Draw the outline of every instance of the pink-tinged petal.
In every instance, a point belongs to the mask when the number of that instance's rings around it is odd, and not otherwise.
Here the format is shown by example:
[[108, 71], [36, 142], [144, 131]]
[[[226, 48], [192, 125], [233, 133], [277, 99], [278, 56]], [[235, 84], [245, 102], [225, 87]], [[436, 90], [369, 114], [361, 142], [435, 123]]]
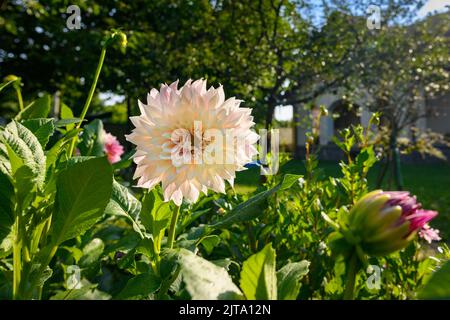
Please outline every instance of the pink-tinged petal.
[[[161, 85], [160, 90], [152, 89], [147, 97], [147, 105], [139, 102], [141, 115], [130, 119], [135, 126], [131, 134], [126, 135], [126, 139], [136, 145], [136, 153], [133, 161], [138, 165], [133, 178], [138, 179], [138, 187], [150, 188], [161, 181], [165, 201], [173, 200], [178, 206], [184, 199], [190, 202], [194, 202], [198, 199], [200, 192], [207, 193], [208, 188], [218, 192], [225, 192], [225, 180], [233, 184], [236, 171], [240, 170], [257, 152], [255, 145], [258, 140], [258, 135], [250, 130], [254, 124], [250, 109], [240, 107], [241, 100], [233, 98], [226, 100], [222, 85], [218, 88], [211, 87], [207, 89], [207, 80], [200, 79], [195, 81], [189, 80], [178, 90], [178, 81], [174, 82], [169, 85]], [[219, 155], [224, 155], [222, 163], [215, 161], [205, 161], [205, 157], [211, 155], [211, 149]], [[213, 145], [218, 138], [209, 136], [206, 132], [222, 132], [224, 138], [221, 144]], [[234, 144], [226, 139], [225, 130], [230, 130], [238, 143]], [[233, 148], [231, 163], [226, 161], [226, 153]], [[196, 121], [201, 123], [200, 127], [193, 126]]]
[[413, 231], [417, 230], [421, 228], [439, 214], [438, 213], [438, 212], [430, 210], [426, 210], [420, 209], [404, 218], [412, 223], [410, 225], [410, 230]]
[[429, 243], [430, 243], [433, 241], [440, 241], [441, 239], [441, 237], [439, 235], [439, 230], [431, 228], [428, 224], [425, 224], [419, 232], [419, 236], [425, 240]]

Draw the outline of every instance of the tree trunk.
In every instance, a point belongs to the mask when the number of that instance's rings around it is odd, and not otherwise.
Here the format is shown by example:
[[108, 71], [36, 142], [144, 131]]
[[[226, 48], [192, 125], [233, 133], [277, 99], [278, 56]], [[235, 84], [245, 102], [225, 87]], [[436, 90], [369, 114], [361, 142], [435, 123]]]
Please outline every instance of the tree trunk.
[[273, 121], [275, 105], [274, 104], [275, 100], [270, 98], [269, 101], [268, 109], [266, 115], [265, 127], [268, 131], [270, 129]]
[[404, 185], [401, 171], [401, 167], [400, 156], [398, 147], [397, 140], [398, 131], [394, 128], [391, 133], [390, 142], [390, 147], [392, 155], [394, 174], [396, 185], [398, 189], [399, 190], [403, 190]]

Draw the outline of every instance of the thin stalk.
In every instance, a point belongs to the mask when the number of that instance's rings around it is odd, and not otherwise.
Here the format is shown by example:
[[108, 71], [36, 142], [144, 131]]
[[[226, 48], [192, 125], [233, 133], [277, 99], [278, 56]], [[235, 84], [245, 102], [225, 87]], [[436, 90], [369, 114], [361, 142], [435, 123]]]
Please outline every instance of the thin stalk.
[[[76, 126], [77, 129], [80, 128], [83, 121], [87, 113], [93, 97], [101, 70], [103, 65], [106, 53], [106, 47], [103, 47], [100, 56], [96, 71], [95, 72], [94, 79], [92, 84], [86, 101], [81, 114], [80, 117], [80, 121]], [[69, 156], [72, 156], [73, 154], [77, 137], [73, 137], [69, 152]]]
[[16, 90], [17, 98], [18, 99], [19, 107], [19, 108], [21, 112], [24, 108], [23, 100], [20, 88], [17, 87], [15, 90]]
[[167, 243], [169, 248], [173, 248], [173, 245], [175, 236], [176, 226], [178, 219], [180, 211], [180, 207], [179, 206], [175, 206], [170, 225], [168, 232], [168, 241]]
[[16, 215], [14, 227], [14, 233], [13, 256], [13, 299], [15, 300], [19, 298], [20, 285], [21, 281], [22, 264], [21, 260], [22, 250], [22, 241], [20, 235], [20, 217], [18, 212]]
[[346, 300], [354, 300], [354, 291], [355, 287], [356, 277], [358, 270], [358, 257], [356, 252], [353, 252], [346, 266], [347, 272], [347, 279], [346, 286], [343, 299]]
[[257, 245], [253, 230], [253, 229], [250, 223], [246, 223], [247, 230], [249, 241], [250, 247], [253, 253], [256, 253], [257, 251]]

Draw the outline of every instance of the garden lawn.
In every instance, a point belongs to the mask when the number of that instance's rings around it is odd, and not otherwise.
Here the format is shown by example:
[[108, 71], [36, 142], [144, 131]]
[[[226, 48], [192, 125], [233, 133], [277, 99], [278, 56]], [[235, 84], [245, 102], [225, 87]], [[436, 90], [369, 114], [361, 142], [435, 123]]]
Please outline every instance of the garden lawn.
[[[439, 211], [439, 216], [430, 225], [441, 230], [441, 235], [446, 241], [450, 240], [450, 163], [440, 163], [438, 164], [402, 164], [402, 171], [404, 179], [405, 189], [416, 195], [425, 208]], [[236, 184], [236, 191], [240, 193], [246, 193], [255, 191], [260, 182], [259, 168], [254, 168], [237, 173]], [[280, 173], [305, 174], [305, 168], [301, 160], [291, 160], [282, 167]], [[325, 162], [320, 163], [319, 167], [323, 170], [324, 175], [336, 177], [342, 176], [337, 162]], [[369, 173], [368, 178], [371, 190], [375, 188], [376, 180], [380, 168], [376, 165]], [[384, 189], [388, 190], [387, 184], [383, 186]]]

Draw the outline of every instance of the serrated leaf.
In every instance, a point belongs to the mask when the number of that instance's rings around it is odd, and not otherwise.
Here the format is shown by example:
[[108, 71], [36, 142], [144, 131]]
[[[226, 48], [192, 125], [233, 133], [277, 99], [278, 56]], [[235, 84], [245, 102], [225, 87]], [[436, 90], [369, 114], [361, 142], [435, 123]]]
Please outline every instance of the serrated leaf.
[[276, 254], [270, 243], [264, 247], [264, 249], [248, 258], [243, 264], [240, 279], [240, 286], [245, 295], [248, 300], [277, 300], [277, 280], [275, 266]]
[[0, 238], [0, 257], [7, 254], [10, 250], [12, 246], [13, 241], [12, 234], [13, 234], [12, 229], [14, 222], [13, 203], [14, 205], [14, 190], [13, 186], [10, 181], [6, 175], [0, 172]]
[[[27, 128], [21, 124], [15, 121], [10, 122], [2, 133], [2, 139], [7, 146], [8, 156], [11, 163], [12, 157], [20, 158], [24, 164], [31, 168], [35, 177], [37, 185], [42, 188], [45, 178], [46, 166], [45, 168], [46, 159], [41, 145], [36, 136]], [[12, 174], [19, 168], [16, 167]], [[14, 153], [13, 155], [10, 151]]]
[[305, 260], [301, 261], [302, 262], [289, 263], [280, 269], [277, 273], [277, 287], [278, 289], [277, 296], [279, 300], [295, 300], [299, 293], [301, 285], [300, 280], [308, 273], [309, 269], [309, 262]]
[[218, 266], [204, 259], [185, 249], [180, 249], [179, 254], [179, 262], [181, 266], [181, 273], [188, 292], [193, 300], [217, 300], [242, 299], [243, 297], [241, 292], [238, 287], [234, 284], [231, 278], [224, 268]]
[[131, 193], [126, 187], [117, 182], [118, 181], [113, 180], [112, 192], [111, 199], [108, 204], [105, 210], [105, 214], [117, 215], [125, 217], [130, 221], [132, 225], [134, 230], [139, 233], [142, 238], [144, 237], [141, 230], [142, 226], [139, 220], [139, 216], [141, 211], [141, 204]]
[[23, 121], [22, 124], [30, 130], [37, 138], [43, 148], [48, 144], [49, 138], [54, 134], [55, 127], [53, 123], [53, 119], [43, 118], [33, 119]]
[[31, 103], [20, 112], [15, 118], [15, 120], [22, 120], [40, 118], [47, 118], [50, 111], [51, 105], [51, 99], [50, 95], [47, 94], [42, 97], [37, 99]]
[[0, 134], [0, 173], [2, 173], [7, 176], [10, 176], [11, 174], [11, 166], [8, 159], [8, 151], [6, 145], [2, 143], [1, 136], [2, 138], [1, 132]]
[[72, 164], [60, 173], [57, 182], [57, 189], [51, 235], [53, 244], [59, 244], [66, 240], [70, 239], [82, 234], [94, 224], [103, 214], [105, 208], [111, 196], [112, 186], [112, 170], [108, 161], [104, 158], [94, 158]]

